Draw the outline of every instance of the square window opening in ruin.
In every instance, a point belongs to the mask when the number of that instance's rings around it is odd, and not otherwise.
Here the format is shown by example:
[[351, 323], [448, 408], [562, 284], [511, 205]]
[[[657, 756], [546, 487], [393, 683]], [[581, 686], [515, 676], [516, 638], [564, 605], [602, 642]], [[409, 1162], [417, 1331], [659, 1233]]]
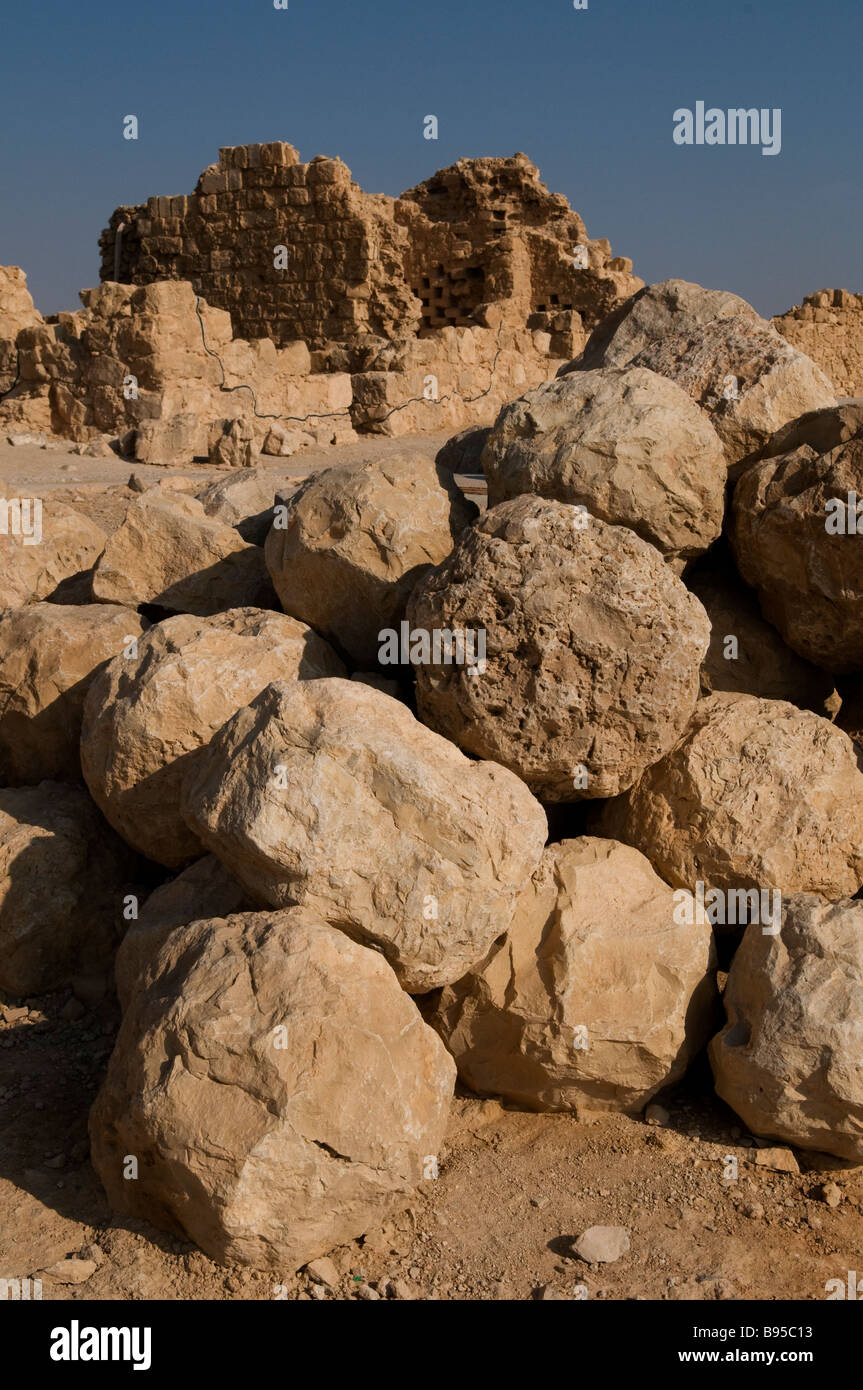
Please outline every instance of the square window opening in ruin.
[[426, 289], [430, 288], [431, 283], [429, 277], [423, 277], [422, 282], [422, 287]]
[[550, 297], [550, 303], [555, 306], [559, 306], [559, 296], [556, 294], [552, 294]]
[[537, 312], [543, 313], [547, 311], [547, 306], [544, 304], [538, 304], [536, 311]]
[[443, 287], [435, 287], [434, 294], [435, 298], [442, 298], [443, 294]]

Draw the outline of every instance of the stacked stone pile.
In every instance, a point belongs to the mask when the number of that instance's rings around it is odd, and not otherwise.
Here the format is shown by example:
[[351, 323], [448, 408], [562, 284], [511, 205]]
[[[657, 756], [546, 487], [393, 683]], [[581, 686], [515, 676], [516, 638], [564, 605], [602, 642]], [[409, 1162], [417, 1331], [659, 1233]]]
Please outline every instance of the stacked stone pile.
[[[568, 371], [504, 406], [481, 442], [492, 505], [478, 517], [441, 459], [398, 459], [330, 469], [296, 485], [245, 467], [204, 489], [155, 486], [139, 493], [111, 537], [46, 505], [40, 543], [0, 535], [9, 605], [0, 622], [0, 986], [16, 996], [59, 988], [80, 973], [115, 975], [124, 1020], [91, 1121], [91, 1155], [114, 1210], [192, 1239], [217, 1260], [279, 1270], [299, 1267], [378, 1224], [446, 1163], [446, 1120], [455, 1082], [531, 1110], [640, 1113], [708, 1048], [718, 1092], [756, 1135], [863, 1163], [863, 781], [857, 744], [833, 721], [848, 683], [863, 674], [863, 585], [846, 493], [863, 493], [863, 431], [817, 367], [735, 298], [672, 282], [650, 288], [604, 322]], [[441, 455], [453, 463], [478, 441], [460, 436]]]

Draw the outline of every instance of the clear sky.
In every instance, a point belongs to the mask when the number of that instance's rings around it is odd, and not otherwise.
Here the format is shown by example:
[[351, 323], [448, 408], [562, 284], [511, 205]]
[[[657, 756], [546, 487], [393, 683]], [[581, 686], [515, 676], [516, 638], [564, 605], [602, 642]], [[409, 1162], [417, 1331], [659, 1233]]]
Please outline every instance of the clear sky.
[[[316, 154], [340, 155], [365, 191], [398, 194], [461, 156], [529, 154], [551, 190], [565, 193], [593, 236], [605, 236], [647, 282], [675, 276], [740, 293], [766, 315], [782, 311], [818, 287], [863, 288], [863, 0], [588, 0], [588, 9], [576, 11], [571, 0], [288, 0], [287, 10], [275, 10], [273, 0], [39, 0], [7, 1], [0, 25], [0, 263], [22, 265], [42, 312], [78, 307], [77, 289], [98, 283], [98, 235], [114, 207], [156, 194], [186, 193], [223, 145], [285, 139], [308, 160]], [[782, 108], [782, 153], [764, 157], [759, 147], [677, 146], [673, 139], [673, 112], [702, 100], [715, 108]], [[123, 116], [139, 117], [139, 140], [123, 139]], [[423, 139], [423, 117], [438, 116], [439, 140]]]

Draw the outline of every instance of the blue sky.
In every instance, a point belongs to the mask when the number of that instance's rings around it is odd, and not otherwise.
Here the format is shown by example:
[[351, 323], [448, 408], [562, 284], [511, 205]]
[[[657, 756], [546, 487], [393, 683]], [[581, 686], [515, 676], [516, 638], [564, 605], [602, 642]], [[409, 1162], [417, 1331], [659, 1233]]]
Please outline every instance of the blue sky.
[[[863, 85], [860, 80], [863, 25], [862, 0], [592, 0], [578, 12], [568, 0], [294, 0], [277, 12], [271, 0], [158, 0], [135, 4], [41, 0], [8, 8], [0, 32], [0, 263], [22, 265], [42, 312], [78, 307], [77, 289], [98, 283], [98, 235], [115, 205], [189, 191], [220, 145], [286, 139], [307, 159], [319, 153], [342, 156], [364, 190], [397, 194], [460, 157], [527, 152], [552, 190], [565, 193], [595, 236], [605, 236], [646, 281], [676, 276], [739, 292], [769, 316], [823, 286], [863, 289]], [[773, 159], [750, 147], [679, 147], [672, 142], [673, 112], [702, 100], [715, 107], [782, 108], [782, 151]], [[122, 138], [123, 116], [139, 117], [139, 141]], [[423, 139], [423, 117], [438, 115], [439, 140]]]

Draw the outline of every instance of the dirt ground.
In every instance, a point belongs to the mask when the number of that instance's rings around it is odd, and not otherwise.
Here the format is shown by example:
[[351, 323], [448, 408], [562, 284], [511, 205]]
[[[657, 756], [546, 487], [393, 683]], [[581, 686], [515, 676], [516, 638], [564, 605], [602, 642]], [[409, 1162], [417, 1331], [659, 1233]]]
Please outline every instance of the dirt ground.
[[[41, 1278], [44, 1299], [301, 1299], [318, 1298], [698, 1300], [775, 1299], [823, 1300], [826, 1282], [863, 1269], [863, 1169], [815, 1155], [797, 1154], [802, 1172], [791, 1174], [755, 1164], [755, 1141], [712, 1092], [706, 1064], [697, 1065], [684, 1086], [661, 1099], [669, 1114], [665, 1126], [616, 1115], [587, 1119], [510, 1111], [495, 1100], [458, 1095], [437, 1177], [425, 1182], [408, 1210], [379, 1230], [331, 1254], [337, 1277], [333, 1288], [287, 1270], [276, 1274], [218, 1267], [192, 1245], [145, 1225], [113, 1218], [88, 1160], [87, 1113], [106, 1067], [118, 1021], [116, 1001], [77, 998], [69, 990], [24, 1001], [0, 995], [0, 1279]], [[149, 480], [176, 474], [207, 479], [218, 474], [206, 465], [168, 470], [2, 443], [0, 447], [0, 481], [11, 496], [54, 490], [111, 529], [122, 520], [132, 470]], [[271, 463], [303, 474], [338, 461], [401, 452], [436, 451], [446, 435], [400, 440], [379, 439]], [[622, 1225], [630, 1232], [630, 1251], [613, 1264], [587, 1265], [573, 1255], [572, 1240], [591, 1225]], [[728, 1155], [738, 1158], [737, 1177], [729, 1177]]]
[[[331, 1253], [339, 1279], [332, 1289], [290, 1272], [263, 1273], [217, 1266], [193, 1246], [141, 1223], [113, 1218], [88, 1160], [87, 1114], [105, 1069], [117, 1021], [116, 1004], [104, 1001], [86, 1006], [68, 991], [0, 1007], [0, 1278], [41, 1278], [44, 1299], [276, 1299], [391, 1297], [454, 1300], [584, 1298], [613, 1300], [824, 1299], [826, 1281], [863, 1269], [863, 1168], [801, 1153], [799, 1176], [754, 1165], [756, 1149], [734, 1115], [712, 1096], [704, 1073], [663, 1099], [670, 1116], [667, 1128], [612, 1114], [587, 1121], [506, 1110], [497, 1100], [458, 1096], [437, 1178], [425, 1181], [408, 1211], [362, 1239]], [[614, 1264], [589, 1266], [573, 1256], [572, 1240], [591, 1225], [624, 1225], [630, 1234], [631, 1250]], [[738, 1157], [738, 1180], [727, 1180], [728, 1154]]]

